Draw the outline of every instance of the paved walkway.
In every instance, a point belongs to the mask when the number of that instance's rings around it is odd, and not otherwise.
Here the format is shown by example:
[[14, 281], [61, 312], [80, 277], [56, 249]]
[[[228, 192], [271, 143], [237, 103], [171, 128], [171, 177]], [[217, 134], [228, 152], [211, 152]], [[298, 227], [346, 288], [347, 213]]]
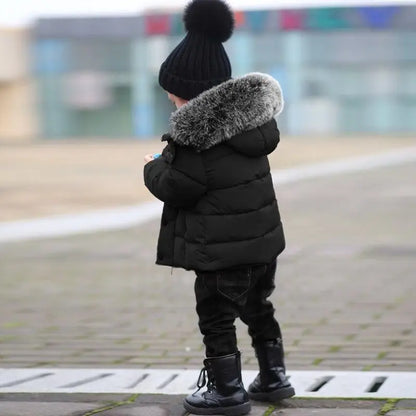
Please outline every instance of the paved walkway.
[[[189, 415], [182, 407], [183, 396], [149, 395], [97, 395], [91, 394], [85, 395], [32, 395], [18, 394], [8, 395], [0, 395], [0, 410], [2, 416], [92, 416], [98, 414], [104, 416], [180, 416]], [[290, 399], [274, 405], [270, 405], [258, 403], [252, 403], [252, 410], [249, 416], [381, 416], [387, 414], [391, 416], [414, 416], [416, 409], [416, 400], [382, 400], [378, 401], [352, 400], [320, 400]]]
[[[273, 298], [284, 333], [288, 367], [293, 370], [351, 370], [416, 371], [415, 294], [416, 245], [414, 237], [416, 197], [416, 165], [411, 163], [399, 167], [381, 168], [373, 171], [311, 180], [279, 186], [277, 190], [287, 233], [287, 249], [280, 259], [276, 291]], [[194, 309], [192, 273], [154, 266], [158, 220], [129, 230], [14, 244], [1, 246], [0, 259], [2, 287], [0, 294], [0, 367], [60, 367], [199, 368], [203, 352]], [[245, 368], [254, 369], [256, 362], [245, 328], [238, 322], [238, 330]]]
[[[277, 191], [287, 236], [287, 249], [280, 259], [276, 293], [272, 296], [284, 333], [288, 369], [293, 370], [347, 370], [416, 371], [416, 307], [414, 303], [416, 259], [416, 215], [415, 163], [407, 163], [400, 166], [380, 168], [371, 171], [314, 179], [278, 186]], [[192, 273], [154, 266], [158, 220], [131, 229], [72, 237], [0, 245], [0, 367], [192, 368], [200, 368], [203, 352], [194, 310]], [[98, 413], [110, 416], [183, 415], [180, 396], [70, 395], [16, 395], [2, 394], [0, 398], [0, 416], [70, 416], [91, 416]], [[254, 406], [251, 415], [326, 416], [415, 416], [415, 401], [324, 401], [295, 399], [283, 403], [281, 407]], [[237, 323], [244, 368], [255, 369], [256, 363], [244, 325]]]

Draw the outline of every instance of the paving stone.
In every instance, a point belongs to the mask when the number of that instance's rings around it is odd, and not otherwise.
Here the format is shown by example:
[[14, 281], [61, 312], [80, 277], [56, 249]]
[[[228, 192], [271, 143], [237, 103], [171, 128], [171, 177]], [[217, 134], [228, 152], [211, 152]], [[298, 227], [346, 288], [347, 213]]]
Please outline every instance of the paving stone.
[[[276, 416], [376, 416], [377, 414], [376, 410], [362, 409], [313, 409], [282, 409], [276, 410], [270, 414]], [[402, 416], [407, 416], [406, 414]]]
[[74, 393], [68, 394], [46, 393], [0, 393], [0, 404], [3, 402], [29, 402], [33, 403], [37, 402], [41, 403], [54, 402], [65, 403], [63, 402], [76, 403], [89, 403], [95, 405], [101, 403], [99, 406], [102, 407], [102, 403], [107, 403], [113, 402], [115, 403], [127, 401], [131, 398], [131, 394], [115, 394], [107, 393], [103, 394], [87, 393]]
[[253, 402], [252, 403], [252, 408], [250, 414], [249, 412], [249, 416], [263, 416], [269, 408], [269, 406], [264, 405]]
[[412, 410], [395, 410], [388, 413], [388, 416], [415, 416], [416, 412], [416, 410], [414, 409]]
[[[181, 363], [177, 361], [173, 362], [175, 363], [157, 363], [145, 364], [139, 365], [143, 368], [160, 369], [192, 369], [199, 368], [199, 370], [202, 366], [202, 362], [201, 361], [200, 365], [188, 364], [187, 362], [183, 362]], [[135, 364], [136, 367], [139, 364]]]
[[[265, 413], [269, 408], [269, 406], [267, 406], [255, 403], [252, 403], [252, 406], [249, 416], [263, 416]], [[196, 416], [195, 414], [191, 413], [190, 412], [189, 416]], [[218, 413], [217, 415], [213, 415], [215, 416], [219, 416]]]
[[159, 365], [163, 364], [182, 363], [185, 361], [185, 356], [184, 356], [180, 358], [176, 357], [136, 357], [128, 360], [129, 363], [134, 364], [152, 364], [154, 363]]
[[142, 406], [138, 407], [119, 407], [106, 411], [100, 413], [100, 415], [107, 416], [170, 416], [168, 410], [162, 408], [158, 406]]
[[275, 407], [279, 409], [294, 408], [316, 409], [314, 408], [323, 409], [327, 408], [334, 409], [332, 408], [348, 409], [352, 408], [363, 409], [379, 409], [382, 405], [380, 401], [374, 400], [369, 400], [359, 399], [355, 400], [337, 399], [304, 399], [296, 397], [282, 401]]
[[74, 416], [78, 415], [80, 416], [87, 412], [101, 407], [100, 403], [79, 403], [57, 402], [26, 402], [4, 401], [0, 401], [0, 406], [1, 416]]
[[404, 399], [406, 400], [401, 400], [396, 404], [396, 408], [411, 408], [416, 409], [416, 400], [412, 399]]

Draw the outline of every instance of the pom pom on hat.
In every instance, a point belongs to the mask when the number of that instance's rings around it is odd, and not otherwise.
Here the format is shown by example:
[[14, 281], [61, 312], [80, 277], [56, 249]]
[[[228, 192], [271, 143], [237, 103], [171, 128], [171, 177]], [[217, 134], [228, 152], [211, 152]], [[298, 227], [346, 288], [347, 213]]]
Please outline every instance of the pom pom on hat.
[[183, 19], [187, 33], [185, 37], [168, 56], [161, 66], [159, 73], [159, 83], [163, 89], [181, 98], [189, 100], [212, 87], [230, 79], [232, 70], [231, 65], [223, 44], [232, 35], [234, 28], [234, 15], [226, 3], [221, 0], [193, 0], [185, 7]]
[[228, 5], [224, 2], [220, 0], [193, 0], [185, 8], [183, 19], [186, 30], [191, 33], [199, 33], [219, 42], [224, 42], [230, 38], [234, 29], [234, 16]]

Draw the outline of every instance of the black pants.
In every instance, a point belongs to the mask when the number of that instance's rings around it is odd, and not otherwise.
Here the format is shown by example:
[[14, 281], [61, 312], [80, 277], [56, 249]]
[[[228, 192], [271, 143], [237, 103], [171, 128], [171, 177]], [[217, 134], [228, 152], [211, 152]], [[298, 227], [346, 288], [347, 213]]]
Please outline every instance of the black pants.
[[239, 269], [210, 272], [196, 272], [197, 277], [195, 283], [196, 307], [199, 318], [199, 326], [206, 349], [206, 357], [213, 357], [231, 354], [237, 352], [237, 342], [234, 322], [238, 316], [248, 327], [248, 332], [252, 339], [252, 345], [266, 341], [281, 338], [281, 331], [278, 323], [274, 317], [274, 309], [272, 303], [267, 300], [275, 288], [274, 281], [276, 269], [276, 260], [268, 265], [249, 267]]

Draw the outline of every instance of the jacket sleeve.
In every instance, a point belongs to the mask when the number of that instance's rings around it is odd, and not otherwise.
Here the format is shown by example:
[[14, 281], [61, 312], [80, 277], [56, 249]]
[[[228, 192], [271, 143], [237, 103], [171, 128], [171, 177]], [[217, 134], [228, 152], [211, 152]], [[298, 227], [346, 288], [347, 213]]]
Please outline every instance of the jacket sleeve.
[[146, 186], [153, 195], [162, 201], [175, 207], [182, 208], [190, 207], [196, 204], [196, 203], [206, 191], [206, 184], [205, 175], [200, 154], [191, 150], [178, 147], [176, 149], [171, 142], [165, 149], [160, 157], [146, 164], [144, 168], [144, 181]]

